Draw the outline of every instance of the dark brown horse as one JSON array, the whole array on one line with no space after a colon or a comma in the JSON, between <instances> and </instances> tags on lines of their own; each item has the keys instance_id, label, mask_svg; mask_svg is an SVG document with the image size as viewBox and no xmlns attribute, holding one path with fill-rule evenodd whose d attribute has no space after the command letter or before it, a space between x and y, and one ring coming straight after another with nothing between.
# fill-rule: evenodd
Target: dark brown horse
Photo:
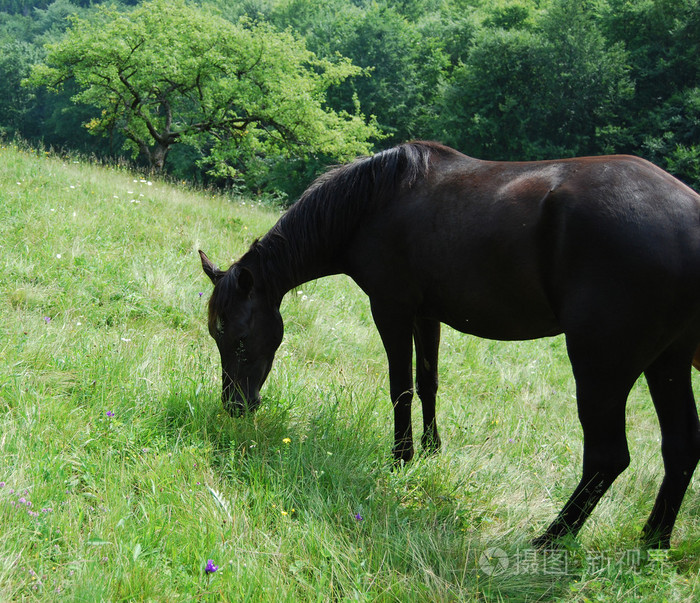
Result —
<instances>
[{"instance_id":1,"label":"dark brown horse","mask_svg":"<svg viewBox=\"0 0 700 603\"><path fill-rule=\"evenodd\" d=\"M423 405L423 446L435 450L441 445L434 416L440 322L486 339L521 340L564 334L577 388L578 411L584 434L583 477L562 511L536 543L542 546L565 534L577 532L608 487L630 462L625 433L625 404L632 385L644 372L660 422L665 476L643 534L649 546L668 547L676 516L700 455L700 425L691 385L691 363L700 338L700 195L645 160L624 156L516 163L488 162L470 158L436 143L419 142L402 145L330 171L315 182L266 235L224 273L201 253L203 268L215 285L209 305L209 328L222 356L224 405L230 412L255 408L284 331L279 306L286 292L309 280L336 273L349 274L369 296L374 319L386 349L395 422L394 458L408 462L414 455L410 408L413 395L412 344L416 351L416 389Z\"/></svg>"}]
</instances>

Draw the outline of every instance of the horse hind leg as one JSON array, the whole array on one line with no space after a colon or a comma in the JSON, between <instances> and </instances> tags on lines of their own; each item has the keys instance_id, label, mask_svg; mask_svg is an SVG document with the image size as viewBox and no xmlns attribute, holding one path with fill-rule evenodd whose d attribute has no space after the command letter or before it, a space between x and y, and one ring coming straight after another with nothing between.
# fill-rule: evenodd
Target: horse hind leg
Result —
<instances>
[{"instance_id":1,"label":"horse hind leg","mask_svg":"<svg viewBox=\"0 0 700 603\"><path fill-rule=\"evenodd\" d=\"M625 407L629 392L637 377L632 370L622 370L619 366L614 370L615 360L609 357L604 359L605 353L580 352L567 341L577 386L577 401L579 417L583 430L583 468L581 480L558 516L541 536L533 541L534 547L543 548L565 535L576 535L599 501L614 481L627 467L630 461L625 432Z\"/></svg>"},{"instance_id":2,"label":"horse hind leg","mask_svg":"<svg viewBox=\"0 0 700 603\"><path fill-rule=\"evenodd\" d=\"M599 501L614 481L627 468L630 459L625 434L625 410L626 392L614 397L586 393L584 388L579 388L579 414L583 428L584 436L583 469L580 482L560 513L544 534L534 541L534 545L541 548L567 534L576 535Z\"/></svg>"},{"instance_id":3,"label":"horse hind leg","mask_svg":"<svg viewBox=\"0 0 700 603\"><path fill-rule=\"evenodd\" d=\"M643 530L643 537L648 547L669 549L671 533L685 493L700 458L700 424L691 384L690 367L695 346L685 346L680 349L669 349L644 372L660 424L662 439L661 443L665 474L655 504Z\"/></svg>"},{"instance_id":4,"label":"horse hind leg","mask_svg":"<svg viewBox=\"0 0 700 603\"><path fill-rule=\"evenodd\" d=\"M423 426L423 432L421 442L424 450L430 453L436 453L440 450L441 442L438 432L435 415L436 397L438 386L438 354L440 338L440 323L434 320L418 318L415 322L414 329L414 339L416 354L416 390L422 404Z\"/></svg>"}]
</instances>

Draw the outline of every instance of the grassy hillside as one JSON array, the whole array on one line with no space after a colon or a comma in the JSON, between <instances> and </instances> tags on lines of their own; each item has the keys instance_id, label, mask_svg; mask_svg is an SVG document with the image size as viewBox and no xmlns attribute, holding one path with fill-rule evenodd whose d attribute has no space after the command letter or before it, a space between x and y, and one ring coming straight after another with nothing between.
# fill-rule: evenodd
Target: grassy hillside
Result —
<instances>
[{"instance_id":1,"label":"grassy hillside","mask_svg":"<svg viewBox=\"0 0 700 603\"><path fill-rule=\"evenodd\" d=\"M444 332L438 419L445 445L442 454L391 472L389 456L392 428L384 354L363 294L342 275L310 283L288 295L282 307L287 332L255 417L232 419L221 410L219 355L204 326L210 286L199 265L198 247L225 266L274 223L278 212L246 199L220 197L115 171L3 146L0 155L0 600L306 601L631 600L696 600L700 595L700 474L694 477L677 524L671 553L649 557L639 549L638 536L661 479L658 427L643 382L633 392L627 416L632 465L604 499L575 542L561 552L536 556L528 544L558 512L580 477L581 441L571 374L561 338L507 345ZM205 573L208 559L219 569ZM418 404L413 418L420 434Z\"/></svg>"}]
</instances>

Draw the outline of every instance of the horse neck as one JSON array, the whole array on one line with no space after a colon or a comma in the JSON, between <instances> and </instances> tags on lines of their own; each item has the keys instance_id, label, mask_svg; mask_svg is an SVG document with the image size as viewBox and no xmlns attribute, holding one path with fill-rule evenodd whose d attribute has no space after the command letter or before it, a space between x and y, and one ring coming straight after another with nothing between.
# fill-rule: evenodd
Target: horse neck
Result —
<instances>
[{"instance_id":1,"label":"horse neck","mask_svg":"<svg viewBox=\"0 0 700 603\"><path fill-rule=\"evenodd\" d=\"M324 228L307 223L300 224L299 216L288 213L261 239L250 250L256 257L257 270L262 274L269 297L277 302L281 302L282 297L289 291L309 281L329 275L341 272L339 257L348 244L348 233L332 233L323 231Z\"/></svg>"},{"instance_id":2,"label":"horse neck","mask_svg":"<svg viewBox=\"0 0 700 603\"><path fill-rule=\"evenodd\" d=\"M310 280L331 274L342 272L342 259L350 242L378 207L395 198L402 188L409 188L428 173L430 155L435 152L447 153L445 149L430 143L414 143L400 146L331 170L316 180L278 222L256 245L267 284L280 301L285 292Z\"/></svg>"}]
</instances>

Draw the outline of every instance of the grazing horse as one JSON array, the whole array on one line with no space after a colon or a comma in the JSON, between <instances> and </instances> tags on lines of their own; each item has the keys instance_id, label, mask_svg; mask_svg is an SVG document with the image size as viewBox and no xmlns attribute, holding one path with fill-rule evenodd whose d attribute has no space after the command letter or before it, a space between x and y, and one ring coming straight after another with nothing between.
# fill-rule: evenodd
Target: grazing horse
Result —
<instances>
[{"instance_id":1,"label":"grazing horse","mask_svg":"<svg viewBox=\"0 0 700 603\"><path fill-rule=\"evenodd\" d=\"M221 271L200 251L203 268L215 285L209 304L209 329L219 348L223 372L223 404L230 413L258 407L262 387L284 332L279 307L285 292L307 281L335 273L349 274L369 297L373 317L386 350L395 423L394 458L408 462L414 453L410 409L413 395L412 346L416 352L416 390L423 407L423 446L432 451L441 446L434 415L440 323L480 337L503 340L523 340L564 334L576 384L578 412L584 435L582 479L559 515L535 543L542 547L566 534L576 534L605 491L630 462L625 431L625 408L629 390L643 372L660 422L665 476L643 534L648 547L668 547L677 513L700 456L700 425L691 385L691 366L700 338L700 195L644 159L627 156L590 157L536 162L491 162L470 158L436 143L413 141L336 168L321 176L260 240L226 271Z\"/></svg>"}]
</instances>

